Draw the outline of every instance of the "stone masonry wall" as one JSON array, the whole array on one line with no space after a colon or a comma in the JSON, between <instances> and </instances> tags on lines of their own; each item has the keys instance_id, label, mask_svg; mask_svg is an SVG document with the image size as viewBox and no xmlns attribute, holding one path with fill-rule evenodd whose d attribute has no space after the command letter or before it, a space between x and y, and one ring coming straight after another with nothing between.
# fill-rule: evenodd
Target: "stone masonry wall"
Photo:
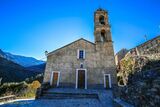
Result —
<instances>
[{"instance_id":1,"label":"stone masonry wall","mask_svg":"<svg viewBox=\"0 0 160 107\"><path fill-rule=\"evenodd\" d=\"M150 40L132 49L126 54L129 55L131 56L132 55L144 55L160 53L160 36L157 36L157 37Z\"/></svg>"},{"instance_id":2,"label":"stone masonry wall","mask_svg":"<svg viewBox=\"0 0 160 107\"><path fill-rule=\"evenodd\" d=\"M103 45L95 46L95 44L88 42L82 39L79 40L67 46L48 55L45 73L44 78L44 82L49 82L51 77L51 72L54 71L60 71L60 86L63 84L67 83L68 84L72 84L73 87L75 87L76 81L76 69L80 69L80 64L83 63L83 68L86 69L87 69L87 85L99 85L99 84L103 85L104 83L104 74L111 74L111 78L112 84L116 84L116 69L114 59L114 54L112 46L112 43L105 44ZM82 60L77 59L77 50L79 49L84 49L85 51L85 58L86 59Z\"/></svg>"}]
</instances>

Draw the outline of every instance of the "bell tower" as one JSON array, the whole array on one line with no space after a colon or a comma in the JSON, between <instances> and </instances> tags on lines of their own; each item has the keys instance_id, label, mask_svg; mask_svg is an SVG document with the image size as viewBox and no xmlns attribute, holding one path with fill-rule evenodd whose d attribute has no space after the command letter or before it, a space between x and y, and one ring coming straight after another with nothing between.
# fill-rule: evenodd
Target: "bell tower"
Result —
<instances>
[{"instance_id":1,"label":"bell tower","mask_svg":"<svg viewBox=\"0 0 160 107\"><path fill-rule=\"evenodd\" d=\"M112 42L111 35L110 26L108 20L108 13L107 11L100 8L94 13L94 32L95 44L100 44L98 43L102 44L110 42Z\"/></svg>"}]
</instances>

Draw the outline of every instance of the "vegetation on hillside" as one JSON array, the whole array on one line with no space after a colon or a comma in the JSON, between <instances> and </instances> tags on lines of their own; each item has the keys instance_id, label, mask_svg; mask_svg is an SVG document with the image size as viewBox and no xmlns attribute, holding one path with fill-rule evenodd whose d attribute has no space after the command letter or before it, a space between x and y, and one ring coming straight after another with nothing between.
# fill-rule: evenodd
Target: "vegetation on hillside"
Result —
<instances>
[{"instance_id":1,"label":"vegetation on hillside","mask_svg":"<svg viewBox=\"0 0 160 107\"><path fill-rule=\"evenodd\" d=\"M15 96L18 98L30 98L35 97L36 92L37 88L39 88L41 86L40 82L36 80L36 81L31 82L33 83L28 84L24 81L25 82L15 83L4 83L4 84L0 86L0 96L17 95Z\"/></svg>"},{"instance_id":2,"label":"vegetation on hillside","mask_svg":"<svg viewBox=\"0 0 160 107\"><path fill-rule=\"evenodd\" d=\"M39 88L41 85L43 78L43 74L38 74L38 75L28 78L25 79L27 80L20 82L9 82L0 84L0 97L5 96L12 95L16 95L17 98L28 98L35 97L36 92L37 88Z\"/></svg>"},{"instance_id":3,"label":"vegetation on hillside","mask_svg":"<svg viewBox=\"0 0 160 107\"><path fill-rule=\"evenodd\" d=\"M120 69L118 73L118 80L120 85L126 85L130 82L128 82L129 80L132 76L133 75L136 73L141 72L143 70L145 70L144 67L149 61L150 60L146 57L141 57L135 56L137 57L125 57L122 61L121 59L120 65Z\"/></svg>"},{"instance_id":4,"label":"vegetation on hillside","mask_svg":"<svg viewBox=\"0 0 160 107\"><path fill-rule=\"evenodd\" d=\"M120 93L119 93L121 98L137 107L148 107L152 106L156 107L159 105L160 105L160 70L160 58L156 56L152 56L156 58L152 58L149 56L135 56L133 57L126 57L121 61L120 65L120 69L118 73L118 81L120 85L124 85L124 87L120 87Z\"/></svg>"},{"instance_id":5,"label":"vegetation on hillside","mask_svg":"<svg viewBox=\"0 0 160 107\"><path fill-rule=\"evenodd\" d=\"M45 68L45 64L37 66L35 66L36 70L34 69L29 69L17 64L2 57L0 57L0 97L10 95L16 95L16 97L23 98L27 98L34 97L36 92L36 90L39 86L40 88L40 83L42 83L43 77L43 73ZM40 70L38 69L40 66Z\"/></svg>"}]
</instances>

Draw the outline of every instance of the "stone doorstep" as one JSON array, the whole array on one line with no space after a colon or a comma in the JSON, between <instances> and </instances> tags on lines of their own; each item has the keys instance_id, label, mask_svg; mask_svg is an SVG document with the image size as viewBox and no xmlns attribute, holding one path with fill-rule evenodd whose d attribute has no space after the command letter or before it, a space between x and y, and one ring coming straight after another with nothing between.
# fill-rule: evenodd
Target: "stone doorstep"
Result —
<instances>
[{"instance_id":1,"label":"stone doorstep","mask_svg":"<svg viewBox=\"0 0 160 107\"><path fill-rule=\"evenodd\" d=\"M41 94L46 93L50 93L48 92L53 93L61 93L65 94L63 93L68 94L66 93L73 94L82 94L85 95L83 94L87 95L91 94L92 95L98 95L100 97L105 95L105 97L108 97L113 98L113 95L112 90L104 90L106 89L101 90L89 89L79 89L65 88L52 88L50 89L42 92L44 93Z\"/></svg>"},{"instance_id":2,"label":"stone doorstep","mask_svg":"<svg viewBox=\"0 0 160 107\"><path fill-rule=\"evenodd\" d=\"M111 90L92 90L78 89L72 89L74 90L70 89L72 90L68 89L70 90L66 89L63 89L57 90L58 89L54 90L43 91L43 94L42 95L47 93L50 94L57 94L61 95L59 94L71 95L69 96L73 95L74 96L78 95L87 96L85 97L90 96L97 96L94 98L98 98L98 100L100 96L100 99L102 95L102 98L104 94L106 98L107 97L113 98L111 97L113 97L112 92Z\"/></svg>"},{"instance_id":3,"label":"stone doorstep","mask_svg":"<svg viewBox=\"0 0 160 107\"><path fill-rule=\"evenodd\" d=\"M72 99L85 98L89 99L87 98L94 99L98 99L99 100L98 94L94 92L95 93L91 92L89 94L89 92L83 89L79 90L72 89L68 89L54 88L55 89L50 89L46 91L43 91L42 96L40 97L45 98L47 98L52 99L50 98L57 99L55 98L60 99L70 99L68 98Z\"/></svg>"},{"instance_id":4,"label":"stone doorstep","mask_svg":"<svg viewBox=\"0 0 160 107\"><path fill-rule=\"evenodd\" d=\"M60 95L64 95L62 94L67 95L87 95L85 96L90 95L96 95L98 94L93 94L81 93L71 93L67 92L69 93L61 92L50 92L44 91L43 93L44 95L48 94L55 95L53 94Z\"/></svg>"},{"instance_id":5,"label":"stone doorstep","mask_svg":"<svg viewBox=\"0 0 160 107\"><path fill-rule=\"evenodd\" d=\"M98 99L99 101L98 95L96 94L90 94L76 93L61 93L57 92L59 93L55 92L45 92L43 93L41 98L44 99L42 98L47 99Z\"/></svg>"},{"instance_id":6,"label":"stone doorstep","mask_svg":"<svg viewBox=\"0 0 160 107\"><path fill-rule=\"evenodd\" d=\"M113 97L112 90L108 90L102 89L103 90L87 89L88 90L84 89L80 89L64 88L52 88L50 89L49 89L45 91L43 91L43 93L41 97L39 98L42 99L48 99L52 100L53 99L57 100L70 99L78 100L79 98L79 100L82 99L97 99L97 101L101 103L104 107L107 105L113 105ZM109 107L113 107L111 106L106 106Z\"/></svg>"},{"instance_id":7,"label":"stone doorstep","mask_svg":"<svg viewBox=\"0 0 160 107\"><path fill-rule=\"evenodd\" d=\"M49 92L54 92L67 93L82 93L91 94L96 93L94 94L100 93L102 93L105 92L103 93L108 92L112 92L112 90L100 89L95 90L97 89L81 89L67 88L51 88L47 90L46 91ZM45 91L44 91L44 92L45 92Z\"/></svg>"}]
</instances>

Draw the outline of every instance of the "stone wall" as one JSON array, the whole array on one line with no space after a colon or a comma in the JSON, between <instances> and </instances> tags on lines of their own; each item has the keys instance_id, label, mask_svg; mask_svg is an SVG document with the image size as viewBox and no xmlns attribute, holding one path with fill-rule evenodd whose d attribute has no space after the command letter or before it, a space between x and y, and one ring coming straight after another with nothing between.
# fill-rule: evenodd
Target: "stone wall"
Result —
<instances>
[{"instance_id":1,"label":"stone wall","mask_svg":"<svg viewBox=\"0 0 160 107\"><path fill-rule=\"evenodd\" d=\"M76 69L80 69L80 64L83 63L83 68L87 70L87 84L88 86L97 85L103 85L104 83L104 74L111 74L112 82L112 84L116 84L116 69L114 59L114 54L113 50L112 43L108 43L96 45L83 39L81 39L77 41L58 50L53 52L48 55L45 73L44 80L44 82L49 82L51 77L51 72L54 71L60 71L60 85L65 84L69 84L72 86L70 87L75 87L76 81ZM77 50L80 49L85 49L85 58L86 59L82 60L77 59Z\"/></svg>"},{"instance_id":2,"label":"stone wall","mask_svg":"<svg viewBox=\"0 0 160 107\"><path fill-rule=\"evenodd\" d=\"M126 54L131 56L132 54L132 56L135 55L140 55L153 54L160 53L160 36L157 36L157 37L150 40L132 49Z\"/></svg>"}]
</instances>

